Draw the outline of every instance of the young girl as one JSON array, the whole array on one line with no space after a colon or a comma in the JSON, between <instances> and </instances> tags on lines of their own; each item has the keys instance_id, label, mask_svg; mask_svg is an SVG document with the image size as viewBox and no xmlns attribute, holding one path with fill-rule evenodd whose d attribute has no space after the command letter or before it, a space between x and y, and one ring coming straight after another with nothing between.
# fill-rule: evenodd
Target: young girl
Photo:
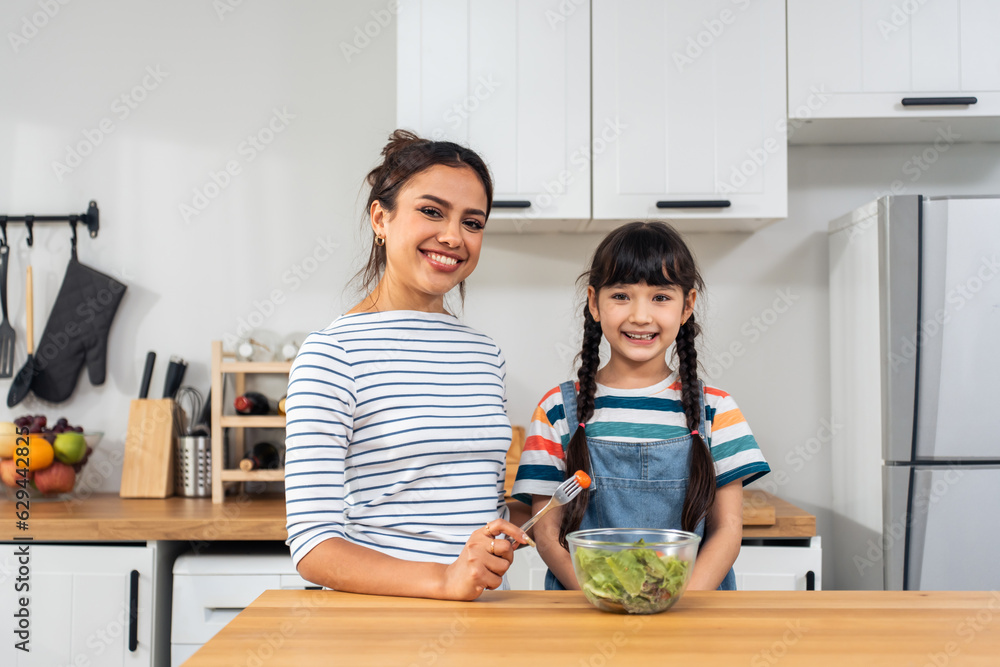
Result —
<instances>
[{"instance_id":1,"label":"young girl","mask_svg":"<svg viewBox=\"0 0 1000 667\"><path fill-rule=\"evenodd\" d=\"M634 222L614 230L598 246L588 271L580 277L588 282L578 383L567 382L545 394L533 416L513 491L514 497L532 504L534 513L543 507L566 476L581 468L593 477L593 485L569 504L546 515L533 529L539 552L548 567L546 589L579 588L566 544L566 534L579 529L614 527L682 529L704 536L688 589L736 589L732 566L740 550L742 531L742 485L761 477L770 470L735 401L725 392L702 384L698 378L695 343L700 331L693 314L696 296L705 287L692 255L676 230L661 222ZM610 360L598 371L601 337L609 342ZM665 356L674 342L677 365L672 370Z\"/></svg>"}]
</instances>

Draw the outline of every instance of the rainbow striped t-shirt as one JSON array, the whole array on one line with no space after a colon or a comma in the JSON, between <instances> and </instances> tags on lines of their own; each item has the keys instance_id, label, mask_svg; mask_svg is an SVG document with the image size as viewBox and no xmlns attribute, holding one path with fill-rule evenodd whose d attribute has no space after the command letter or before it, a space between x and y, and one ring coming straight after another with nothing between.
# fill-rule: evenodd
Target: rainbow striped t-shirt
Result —
<instances>
[{"instance_id":1,"label":"rainbow striped t-shirt","mask_svg":"<svg viewBox=\"0 0 1000 667\"><path fill-rule=\"evenodd\" d=\"M658 384L640 389L619 389L597 384L594 414L586 424L586 436L603 440L643 443L682 437L689 433L681 401L681 385L675 372ZM531 504L531 495L551 496L566 476L565 451L570 436L569 423L565 414L560 390L557 386L543 396L531 420L512 493L513 497ZM768 473L770 469L743 415L733 398L727 392L705 385L705 417L708 433L706 438L714 460L718 488L739 479L746 485Z\"/></svg>"}]
</instances>

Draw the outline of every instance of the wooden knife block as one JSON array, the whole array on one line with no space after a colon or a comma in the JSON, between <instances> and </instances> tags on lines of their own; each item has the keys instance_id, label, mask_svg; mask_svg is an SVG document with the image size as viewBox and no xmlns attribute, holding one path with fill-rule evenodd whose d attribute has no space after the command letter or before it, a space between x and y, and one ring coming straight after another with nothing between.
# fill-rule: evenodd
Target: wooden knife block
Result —
<instances>
[{"instance_id":1,"label":"wooden knife block","mask_svg":"<svg viewBox=\"0 0 1000 667\"><path fill-rule=\"evenodd\" d=\"M174 494L174 451L175 443L174 420L174 401L170 399L136 399L131 401L125 445L120 494L121 498L166 498Z\"/></svg>"}]
</instances>

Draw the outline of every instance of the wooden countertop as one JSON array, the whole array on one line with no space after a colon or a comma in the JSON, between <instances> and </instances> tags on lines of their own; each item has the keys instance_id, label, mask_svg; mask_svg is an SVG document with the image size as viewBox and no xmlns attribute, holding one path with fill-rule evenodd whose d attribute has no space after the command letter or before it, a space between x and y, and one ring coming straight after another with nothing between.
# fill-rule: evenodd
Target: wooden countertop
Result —
<instances>
[{"instance_id":1,"label":"wooden countertop","mask_svg":"<svg viewBox=\"0 0 1000 667\"><path fill-rule=\"evenodd\" d=\"M96 494L80 501L32 501L30 506L29 529L22 534L38 540L55 541L101 541L200 540L209 541L286 540L284 495L250 499L235 499L215 505L209 498L123 499L114 494ZM815 517L771 494L760 491L744 491L744 537L809 537L815 535ZM13 516L13 503L4 500L0 505L0 512Z\"/></svg>"},{"instance_id":2,"label":"wooden countertop","mask_svg":"<svg viewBox=\"0 0 1000 667\"><path fill-rule=\"evenodd\" d=\"M688 592L671 611L652 616L626 616L599 612L577 591L490 591L477 602L452 602L346 594L330 591L267 590L188 660L183 667L219 667L252 663L252 656L269 667L340 664L375 665L590 665L795 666L980 665L996 666L1000 651L1000 592L843 591L791 592Z\"/></svg>"}]
</instances>

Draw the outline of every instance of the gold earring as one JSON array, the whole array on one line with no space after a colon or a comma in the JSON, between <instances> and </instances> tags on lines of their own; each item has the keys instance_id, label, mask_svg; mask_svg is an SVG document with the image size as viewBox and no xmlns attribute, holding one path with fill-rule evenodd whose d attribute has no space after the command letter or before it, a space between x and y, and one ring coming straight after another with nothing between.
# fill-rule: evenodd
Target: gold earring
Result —
<instances>
[{"instance_id":1,"label":"gold earring","mask_svg":"<svg viewBox=\"0 0 1000 667\"><path fill-rule=\"evenodd\" d=\"M376 236L375 241L375 245L380 247L385 245L385 238L381 236Z\"/></svg>"}]
</instances>

